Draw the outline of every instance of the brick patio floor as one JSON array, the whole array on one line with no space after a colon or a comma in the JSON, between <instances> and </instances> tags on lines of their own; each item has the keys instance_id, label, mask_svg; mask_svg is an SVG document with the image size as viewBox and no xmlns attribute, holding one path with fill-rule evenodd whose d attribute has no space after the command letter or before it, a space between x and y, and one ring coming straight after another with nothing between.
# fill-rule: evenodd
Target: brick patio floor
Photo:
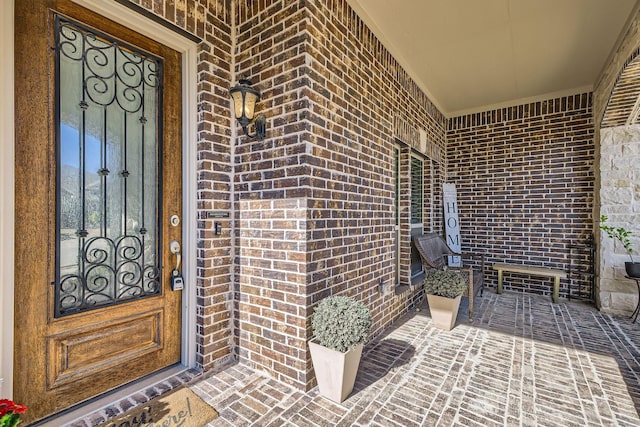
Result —
<instances>
[{"instance_id":1,"label":"brick patio floor","mask_svg":"<svg viewBox=\"0 0 640 427\"><path fill-rule=\"evenodd\" d=\"M566 301L553 305L548 297L515 293L495 294L490 290L477 300L476 317L471 325L466 319L466 309L461 309L456 327L451 332L443 332L431 326L428 308L411 312L365 349L354 392L343 404L336 404L319 396L316 389L306 394L242 365L235 365L192 381L188 386L219 411L221 415L209 426L453 426L640 426L640 324L632 324L628 318L603 314L586 304Z\"/></svg>"}]
</instances>

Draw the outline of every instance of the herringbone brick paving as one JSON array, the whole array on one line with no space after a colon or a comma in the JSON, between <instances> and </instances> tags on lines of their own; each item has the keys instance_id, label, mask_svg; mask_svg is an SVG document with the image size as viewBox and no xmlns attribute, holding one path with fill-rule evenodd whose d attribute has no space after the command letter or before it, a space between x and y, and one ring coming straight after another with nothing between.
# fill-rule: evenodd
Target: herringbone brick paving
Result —
<instances>
[{"instance_id":1,"label":"herringbone brick paving","mask_svg":"<svg viewBox=\"0 0 640 427\"><path fill-rule=\"evenodd\" d=\"M165 391L186 384L221 413L209 427L276 426L378 426L483 426L640 426L640 323L633 325L628 318L600 313L592 306L575 302L552 304L549 297L518 293L495 294L490 291L477 300L476 316L472 324L468 322L464 299L455 329L446 333L433 327L427 307L404 316L384 335L368 345L362 359L354 393L340 405L319 396L316 388L307 394L239 363L199 377L189 372L125 399L68 425L74 427L93 426Z\"/></svg>"},{"instance_id":2,"label":"herringbone brick paving","mask_svg":"<svg viewBox=\"0 0 640 427\"><path fill-rule=\"evenodd\" d=\"M628 318L604 314L585 304L573 302L552 303L548 297L516 293L495 294L488 292L479 300L474 322L469 324L461 311L457 327L448 333L432 328L428 309L410 313L395 325L387 334L368 346L362 361L354 393L342 404L335 404L319 396L316 389L306 394L239 364L191 384L191 388L219 411L221 416L209 426L454 426L640 426L640 324L632 324Z\"/></svg>"}]
</instances>

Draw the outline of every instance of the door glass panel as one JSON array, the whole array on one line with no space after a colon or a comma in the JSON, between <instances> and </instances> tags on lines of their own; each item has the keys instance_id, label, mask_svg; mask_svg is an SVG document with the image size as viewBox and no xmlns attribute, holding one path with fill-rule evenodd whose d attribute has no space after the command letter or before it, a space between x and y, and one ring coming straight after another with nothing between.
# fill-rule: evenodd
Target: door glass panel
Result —
<instances>
[{"instance_id":1,"label":"door glass panel","mask_svg":"<svg viewBox=\"0 0 640 427\"><path fill-rule=\"evenodd\" d=\"M62 17L56 15L56 102L57 158L56 317L160 294L160 237L158 228L160 188L158 183L161 133L160 129L162 64L160 59Z\"/></svg>"},{"instance_id":2,"label":"door glass panel","mask_svg":"<svg viewBox=\"0 0 640 427\"><path fill-rule=\"evenodd\" d=\"M417 157L411 156L411 233L412 237L423 233L423 207L424 193L423 172L424 168L422 159ZM412 243L411 250L411 275L414 277L422 273L423 267L419 253Z\"/></svg>"},{"instance_id":3,"label":"door glass panel","mask_svg":"<svg viewBox=\"0 0 640 427\"><path fill-rule=\"evenodd\" d=\"M395 230L394 237L395 275L395 284L400 284L400 208L400 149L397 145L394 149L394 176L395 184L394 188L395 194L394 198L395 208L395 217L394 224Z\"/></svg>"},{"instance_id":4,"label":"door glass panel","mask_svg":"<svg viewBox=\"0 0 640 427\"><path fill-rule=\"evenodd\" d=\"M423 224L423 160L412 156L411 161L411 224Z\"/></svg>"}]
</instances>

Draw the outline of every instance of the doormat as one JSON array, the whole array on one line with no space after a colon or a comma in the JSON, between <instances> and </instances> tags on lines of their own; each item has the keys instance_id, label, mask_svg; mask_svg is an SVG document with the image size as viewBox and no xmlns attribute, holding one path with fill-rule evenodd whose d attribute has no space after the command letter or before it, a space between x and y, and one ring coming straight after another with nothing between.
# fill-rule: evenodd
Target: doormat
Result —
<instances>
[{"instance_id":1,"label":"doormat","mask_svg":"<svg viewBox=\"0 0 640 427\"><path fill-rule=\"evenodd\" d=\"M174 392L159 396L144 404L136 407L115 418L99 425L99 427L158 427L162 426L201 427L218 417L218 412L188 388L183 387Z\"/></svg>"}]
</instances>

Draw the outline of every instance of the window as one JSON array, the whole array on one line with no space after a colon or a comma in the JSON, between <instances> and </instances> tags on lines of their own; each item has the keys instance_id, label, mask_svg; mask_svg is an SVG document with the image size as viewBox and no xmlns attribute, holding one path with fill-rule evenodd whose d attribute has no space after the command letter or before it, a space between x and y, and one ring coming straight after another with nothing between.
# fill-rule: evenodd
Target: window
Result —
<instances>
[{"instance_id":1,"label":"window","mask_svg":"<svg viewBox=\"0 0 640 427\"><path fill-rule=\"evenodd\" d=\"M411 195L410 204L410 214L411 236L423 234L424 230L423 216L424 200L424 162L422 158L412 154L410 166L410 190ZM423 270L421 259L417 250L412 244L411 246L411 277L413 278L421 274Z\"/></svg>"},{"instance_id":2,"label":"window","mask_svg":"<svg viewBox=\"0 0 640 427\"><path fill-rule=\"evenodd\" d=\"M430 210L433 202L432 182L433 178L432 162L398 139L395 144L392 149L393 160L394 198L394 231L393 235L394 243L394 260L393 265L395 269L394 279L397 285L417 284L424 273L420 256L412 241L413 236L424 234L425 223L431 220ZM429 230L434 228L428 225Z\"/></svg>"},{"instance_id":3,"label":"window","mask_svg":"<svg viewBox=\"0 0 640 427\"><path fill-rule=\"evenodd\" d=\"M411 219L412 229L414 225L421 228L423 227L423 193L424 195L423 186L424 186L423 179L423 160L415 156L412 156L411 161Z\"/></svg>"},{"instance_id":4,"label":"window","mask_svg":"<svg viewBox=\"0 0 640 427\"><path fill-rule=\"evenodd\" d=\"M400 146L396 145L394 148L394 165L395 187L395 214L394 223L395 225L394 242L395 270L395 284L399 284L401 280L400 277L400 270L401 266L400 261L400 241L401 237L400 216Z\"/></svg>"}]
</instances>

